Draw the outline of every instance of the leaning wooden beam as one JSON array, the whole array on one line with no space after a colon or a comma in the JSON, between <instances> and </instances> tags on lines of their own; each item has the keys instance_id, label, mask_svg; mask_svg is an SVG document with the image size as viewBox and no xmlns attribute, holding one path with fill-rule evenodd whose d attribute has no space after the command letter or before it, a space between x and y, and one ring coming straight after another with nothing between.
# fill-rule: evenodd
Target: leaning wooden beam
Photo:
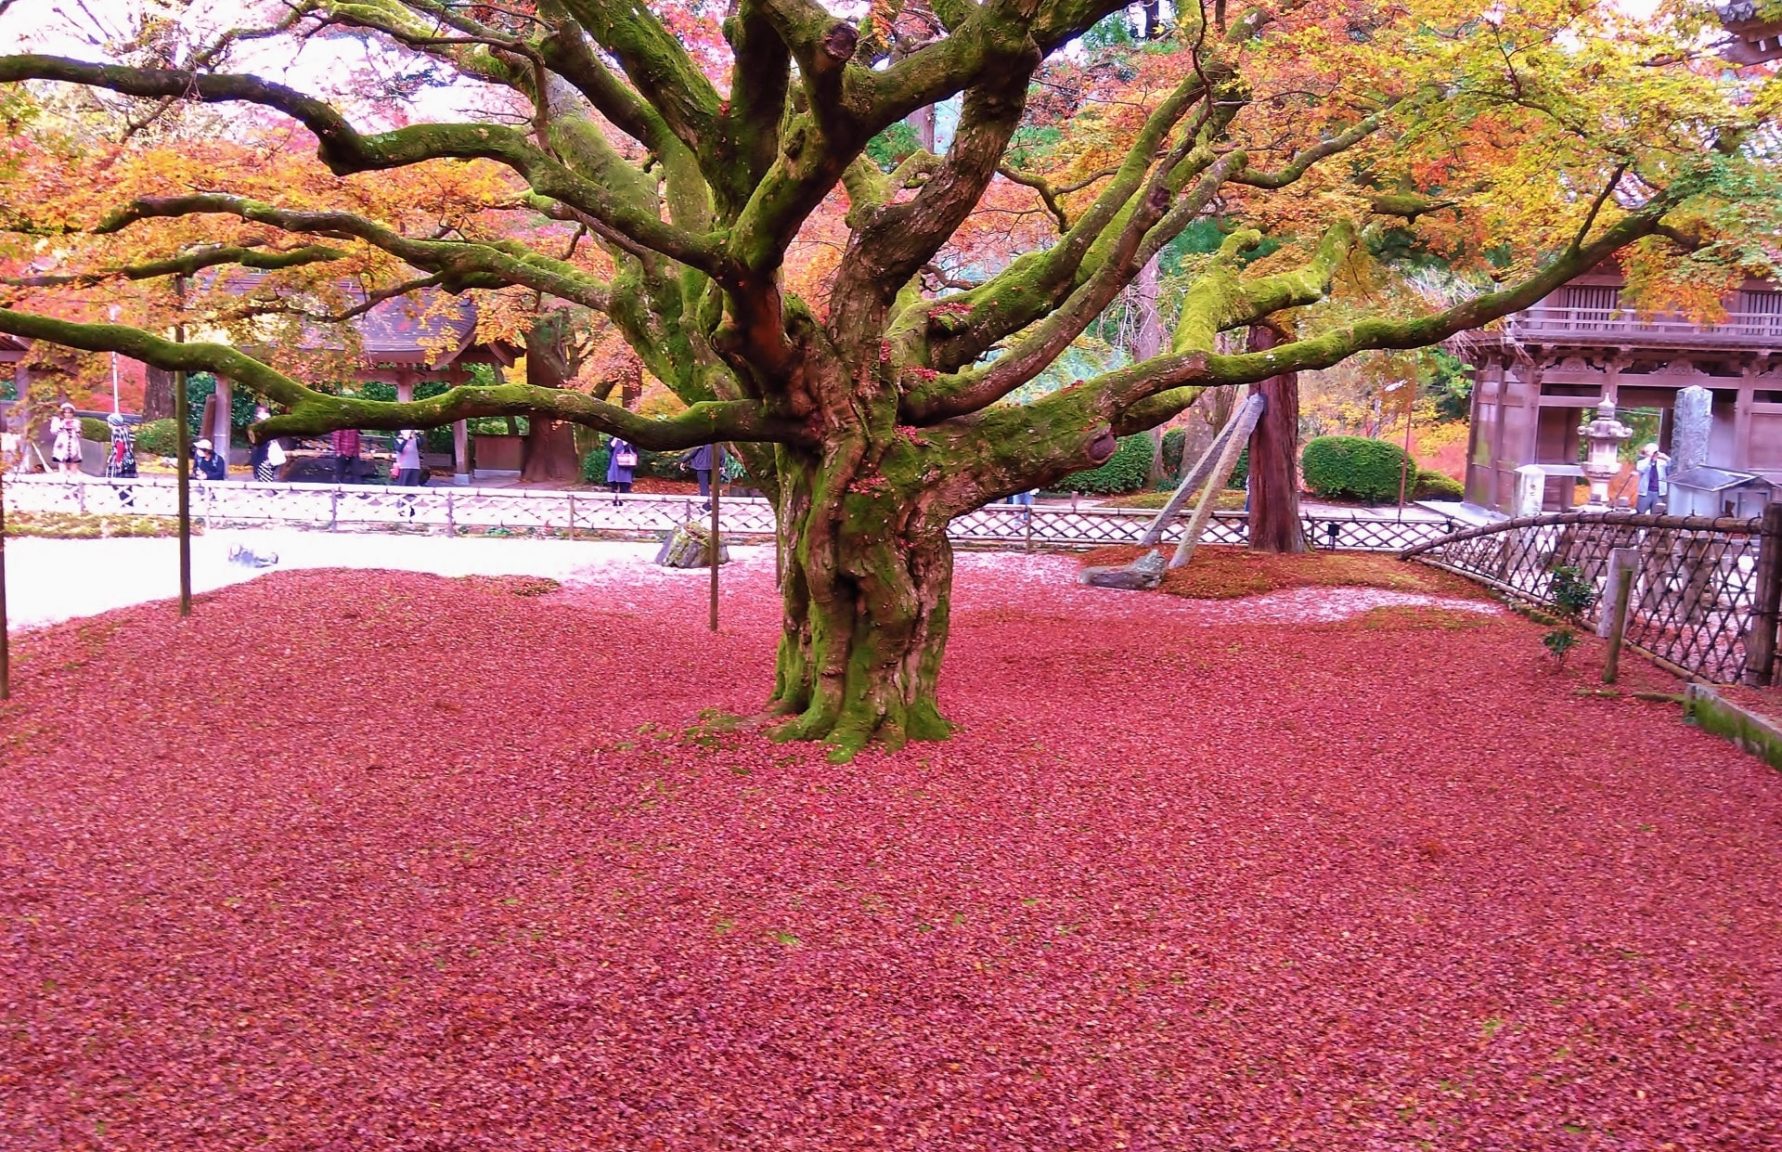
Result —
<instances>
[{"instance_id":1,"label":"leaning wooden beam","mask_svg":"<svg viewBox=\"0 0 1782 1152\"><path fill-rule=\"evenodd\" d=\"M1406 559L1458 542L1527 527L1566 525L1587 522L1609 525L1621 525L1642 529L1666 529L1692 531L1707 531L1757 535L1761 530L1762 518L1706 517L1685 517L1615 510L1600 512L1571 512L1523 516L1462 530L1406 549L1399 554L1399 559Z\"/></svg>"},{"instance_id":2,"label":"leaning wooden beam","mask_svg":"<svg viewBox=\"0 0 1782 1152\"><path fill-rule=\"evenodd\" d=\"M1233 434L1223 447L1187 528L1169 566L1173 569L1187 564L1212 513L1218 495L1233 474L1238 458L1263 412L1265 403L1261 394L1251 394L1232 423Z\"/></svg>"},{"instance_id":3,"label":"leaning wooden beam","mask_svg":"<svg viewBox=\"0 0 1782 1152\"><path fill-rule=\"evenodd\" d=\"M1245 402L1235 410L1225 426L1219 430L1190 471L1186 474L1169 501L1159 512L1138 542L1140 546L1153 546L1160 541L1164 528L1179 512L1191 493L1202 481L1252 403L1261 406L1262 398L1258 395L1246 397Z\"/></svg>"}]
</instances>

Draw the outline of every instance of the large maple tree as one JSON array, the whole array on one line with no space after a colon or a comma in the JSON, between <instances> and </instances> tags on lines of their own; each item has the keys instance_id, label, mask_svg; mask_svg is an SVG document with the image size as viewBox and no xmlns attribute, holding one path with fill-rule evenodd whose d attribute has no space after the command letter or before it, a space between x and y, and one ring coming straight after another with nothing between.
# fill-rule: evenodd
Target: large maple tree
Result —
<instances>
[{"instance_id":1,"label":"large maple tree","mask_svg":"<svg viewBox=\"0 0 1782 1152\"><path fill-rule=\"evenodd\" d=\"M951 518L1108 458L1119 435L1155 428L1209 388L1252 384L1375 349L1421 347L1525 306L1618 252L1639 286L1664 268L1761 270L1776 259L1773 173L1754 137L1777 105L1774 81L1729 82L1702 52L1702 25L1685 5L1647 21L1584 0L1273 0L1247 7L1133 9L1145 36L1087 63L1084 35L1126 8L1109 0L903 0L833 9L815 0L732 0L727 4L582 0L285 0L212 41L116 64L26 53L0 57L0 82L60 82L145 103L241 107L320 163L262 153L251 174L170 166L83 182L78 199L12 195L4 226L115 284L250 262L278 275L341 264L388 287L528 293L607 324L688 407L656 420L579 391L500 382L401 405L335 396L233 343L171 341L153 325L79 324L12 296L0 331L234 378L281 409L256 436L437 424L466 416L521 414L585 424L657 450L732 441L778 509L785 622L770 707L788 736L831 739L841 751L946 733L935 695L948 628ZM1032 388L1155 260L1169 256L1174 334L1120 363L1048 390ZM245 46L347 34L394 60L386 90L333 101L243 66ZM421 120L416 92L444 83L479 94L474 118ZM1407 290L1401 272L1436 263L1450 279L1440 296ZM1184 251L1183 231L1212 220L1217 243ZM24 189L43 169L14 163L2 178Z\"/></svg>"}]
</instances>

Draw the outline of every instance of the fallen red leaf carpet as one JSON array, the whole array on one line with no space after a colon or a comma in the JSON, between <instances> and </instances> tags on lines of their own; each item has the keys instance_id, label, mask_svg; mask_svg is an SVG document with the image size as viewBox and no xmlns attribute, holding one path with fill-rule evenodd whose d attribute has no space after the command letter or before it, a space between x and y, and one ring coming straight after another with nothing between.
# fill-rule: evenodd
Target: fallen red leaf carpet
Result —
<instances>
[{"instance_id":1,"label":"fallen red leaf carpet","mask_svg":"<svg viewBox=\"0 0 1782 1152\"><path fill-rule=\"evenodd\" d=\"M1782 1147L1782 775L1679 722L1674 706L1593 695L1592 650L1557 674L1525 620L1391 611L1343 625L1302 621L1335 593L1305 589L1258 606L1079 590L1068 559L963 558L943 695L957 738L836 768L815 749L699 729L701 708L749 710L766 695L777 611L768 569L745 563L727 576L725 632L704 632L703 577L635 576L553 592L522 582L323 572L278 574L207 598L188 622L155 604L22 637L15 700L0 708L0 1148L178 1150L949 1149L1761 1149Z\"/></svg>"}]
</instances>

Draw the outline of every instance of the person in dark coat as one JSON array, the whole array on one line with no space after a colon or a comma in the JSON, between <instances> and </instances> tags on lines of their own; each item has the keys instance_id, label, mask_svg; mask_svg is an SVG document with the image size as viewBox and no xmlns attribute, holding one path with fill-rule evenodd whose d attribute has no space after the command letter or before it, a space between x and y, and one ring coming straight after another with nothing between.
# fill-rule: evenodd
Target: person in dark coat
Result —
<instances>
[{"instance_id":1,"label":"person in dark coat","mask_svg":"<svg viewBox=\"0 0 1782 1152\"><path fill-rule=\"evenodd\" d=\"M227 465L225 459L213 450L212 443L208 438L197 440L193 446L194 453L192 460L193 478L205 480L224 480L227 474Z\"/></svg>"},{"instance_id":2,"label":"person in dark coat","mask_svg":"<svg viewBox=\"0 0 1782 1152\"><path fill-rule=\"evenodd\" d=\"M710 491L710 485L713 467L713 445L705 444L692 449L683 459L683 463L694 471L698 482L699 496L708 498Z\"/></svg>"},{"instance_id":3,"label":"person in dark coat","mask_svg":"<svg viewBox=\"0 0 1782 1152\"><path fill-rule=\"evenodd\" d=\"M631 490L637 458L635 447L623 438L614 436L609 445L609 461L606 478L609 489L614 495L614 503L618 505L620 493L628 494Z\"/></svg>"}]
</instances>

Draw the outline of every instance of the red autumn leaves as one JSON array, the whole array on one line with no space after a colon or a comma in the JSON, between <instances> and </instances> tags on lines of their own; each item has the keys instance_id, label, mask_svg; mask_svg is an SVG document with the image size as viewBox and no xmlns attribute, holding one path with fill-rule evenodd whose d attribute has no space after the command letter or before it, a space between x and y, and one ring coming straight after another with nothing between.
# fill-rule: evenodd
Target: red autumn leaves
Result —
<instances>
[{"instance_id":1,"label":"red autumn leaves","mask_svg":"<svg viewBox=\"0 0 1782 1152\"><path fill-rule=\"evenodd\" d=\"M1590 655L1555 675L1525 621L1390 611L1348 624L1217 623L1281 618L1241 601L1209 604L1075 588L1068 559L963 556L943 699L959 737L834 768L814 749L699 728L701 708L749 709L766 694L777 609L762 560L728 568L725 633L703 631L703 575L570 587L373 574L284 573L208 598L186 624L156 605L24 637L16 698L0 719L0 1148L167 1149L993 1148L1316 1149L1762 1148L1782 1141L1782 929L1777 912L1782 778L1652 703L1587 696Z\"/></svg>"}]
</instances>

